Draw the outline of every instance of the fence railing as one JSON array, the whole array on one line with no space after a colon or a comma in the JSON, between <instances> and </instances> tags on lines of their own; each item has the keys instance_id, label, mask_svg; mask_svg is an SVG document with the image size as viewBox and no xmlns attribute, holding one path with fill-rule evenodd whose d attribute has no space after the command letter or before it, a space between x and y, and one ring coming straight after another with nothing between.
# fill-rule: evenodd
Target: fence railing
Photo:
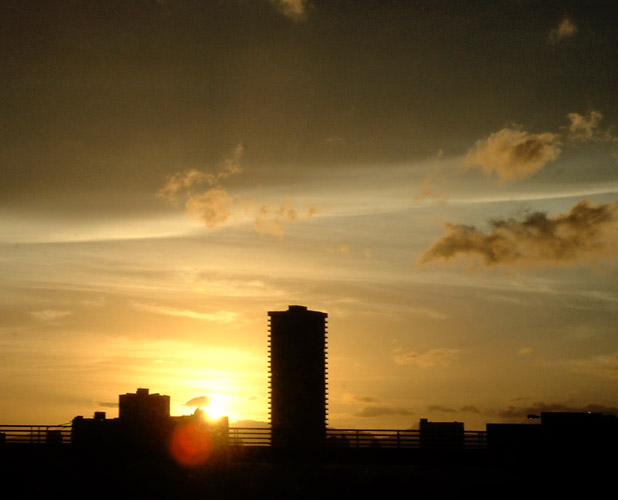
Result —
<instances>
[{"instance_id":1,"label":"fence railing","mask_svg":"<svg viewBox=\"0 0 618 500\"><path fill-rule=\"evenodd\" d=\"M327 434L327 447L377 448L419 448L423 447L477 449L486 447L486 433L482 431L467 431L460 433L422 432L418 430L348 429L328 429Z\"/></svg>"},{"instance_id":2,"label":"fence railing","mask_svg":"<svg viewBox=\"0 0 618 500\"><path fill-rule=\"evenodd\" d=\"M486 431L465 431L461 433L422 432L418 430L352 429L328 429L326 435L326 446L334 448L387 448L408 449L428 447L441 448L482 449L486 447ZM50 426L10 425L0 425L0 444L43 444L54 445L71 443L71 424ZM229 427L228 444L234 447L268 447L271 443L271 428Z\"/></svg>"},{"instance_id":3,"label":"fence railing","mask_svg":"<svg viewBox=\"0 0 618 500\"><path fill-rule=\"evenodd\" d=\"M71 441L71 424L63 425L0 425L0 444L39 444L56 445L69 444Z\"/></svg>"}]
</instances>

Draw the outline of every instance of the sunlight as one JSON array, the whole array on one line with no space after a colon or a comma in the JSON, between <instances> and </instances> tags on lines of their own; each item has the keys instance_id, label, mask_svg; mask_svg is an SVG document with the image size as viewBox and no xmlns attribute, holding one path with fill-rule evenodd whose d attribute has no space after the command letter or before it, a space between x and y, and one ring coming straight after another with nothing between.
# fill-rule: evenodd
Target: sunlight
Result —
<instances>
[{"instance_id":1,"label":"sunlight","mask_svg":"<svg viewBox=\"0 0 618 500\"><path fill-rule=\"evenodd\" d=\"M210 421L218 420L222 417L227 417L231 419L231 415L229 414L229 410L226 405L224 400L225 396L217 394L209 396L209 403L201 410L204 410L204 418Z\"/></svg>"}]
</instances>

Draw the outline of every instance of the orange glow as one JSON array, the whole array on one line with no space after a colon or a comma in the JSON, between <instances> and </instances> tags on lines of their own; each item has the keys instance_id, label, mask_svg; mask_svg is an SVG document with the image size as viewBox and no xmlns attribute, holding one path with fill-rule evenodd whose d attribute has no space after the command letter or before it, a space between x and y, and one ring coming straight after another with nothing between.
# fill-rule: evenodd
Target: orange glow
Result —
<instances>
[{"instance_id":1,"label":"orange glow","mask_svg":"<svg viewBox=\"0 0 618 500\"><path fill-rule=\"evenodd\" d=\"M186 466L196 466L204 464L212 454L213 450L213 445L211 437L207 427L200 423L195 422L192 422L178 426L173 432L170 443L170 451L174 459L180 464Z\"/></svg>"}]
</instances>

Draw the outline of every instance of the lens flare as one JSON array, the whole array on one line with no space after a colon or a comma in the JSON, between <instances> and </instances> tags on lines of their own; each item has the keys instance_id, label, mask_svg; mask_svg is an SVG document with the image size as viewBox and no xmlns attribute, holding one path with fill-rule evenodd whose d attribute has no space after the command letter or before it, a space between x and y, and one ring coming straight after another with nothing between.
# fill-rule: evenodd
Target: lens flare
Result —
<instances>
[{"instance_id":1,"label":"lens flare","mask_svg":"<svg viewBox=\"0 0 618 500\"><path fill-rule=\"evenodd\" d=\"M204 464L212 454L213 450L213 445L211 436L207 427L197 422L192 422L180 425L172 432L170 444L170 451L173 458L180 464L186 466L196 466Z\"/></svg>"}]
</instances>

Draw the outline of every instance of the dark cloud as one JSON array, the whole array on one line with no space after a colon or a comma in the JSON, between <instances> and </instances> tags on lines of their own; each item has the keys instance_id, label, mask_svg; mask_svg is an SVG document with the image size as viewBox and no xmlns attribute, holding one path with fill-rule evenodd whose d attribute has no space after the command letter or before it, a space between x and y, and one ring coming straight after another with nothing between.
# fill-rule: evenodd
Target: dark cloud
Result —
<instances>
[{"instance_id":1,"label":"dark cloud","mask_svg":"<svg viewBox=\"0 0 618 500\"><path fill-rule=\"evenodd\" d=\"M393 407L387 406L367 406L354 414L355 417L364 418L370 418L386 416L391 415L413 415L413 412L404 408Z\"/></svg>"},{"instance_id":2,"label":"dark cloud","mask_svg":"<svg viewBox=\"0 0 618 500\"><path fill-rule=\"evenodd\" d=\"M208 406L208 405L210 401L209 397L205 395L193 398L185 403L184 402L184 406L193 407L197 407Z\"/></svg>"},{"instance_id":3,"label":"dark cloud","mask_svg":"<svg viewBox=\"0 0 618 500\"><path fill-rule=\"evenodd\" d=\"M437 412L452 413L456 413L457 411L456 409L452 408L445 407L440 405L431 405L426 409L429 411Z\"/></svg>"},{"instance_id":4,"label":"dark cloud","mask_svg":"<svg viewBox=\"0 0 618 500\"><path fill-rule=\"evenodd\" d=\"M539 415L543 412L584 412L601 413L609 415L618 415L618 407L609 406L594 404L576 405L564 403L549 403L539 402L534 404L525 406L511 406L507 408L493 412L498 417L505 420L525 420L528 415Z\"/></svg>"},{"instance_id":5,"label":"dark cloud","mask_svg":"<svg viewBox=\"0 0 618 500\"><path fill-rule=\"evenodd\" d=\"M368 396L359 395L355 395L354 397L354 401L366 403L373 403L378 402L378 399L374 397Z\"/></svg>"},{"instance_id":6,"label":"dark cloud","mask_svg":"<svg viewBox=\"0 0 618 500\"><path fill-rule=\"evenodd\" d=\"M414 365L423 368L445 367L457 360L460 350L448 348L434 348L423 353L413 352L400 353L395 355L395 362L400 365Z\"/></svg>"},{"instance_id":7,"label":"dark cloud","mask_svg":"<svg viewBox=\"0 0 618 500\"><path fill-rule=\"evenodd\" d=\"M446 223L446 234L437 240L420 258L419 266L437 260L447 261L460 255L479 257L484 265L549 264L572 263L581 259L592 258L614 257L618 232L618 204L614 202L595 204L586 199L576 204L567 215L560 214L552 218L541 212L535 212L528 215L522 220L508 219L495 219L490 221L491 230L486 234L472 225Z\"/></svg>"},{"instance_id":8,"label":"dark cloud","mask_svg":"<svg viewBox=\"0 0 618 500\"><path fill-rule=\"evenodd\" d=\"M118 402L98 402L97 405L102 408L118 408L119 405Z\"/></svg>"}]
</instances>

